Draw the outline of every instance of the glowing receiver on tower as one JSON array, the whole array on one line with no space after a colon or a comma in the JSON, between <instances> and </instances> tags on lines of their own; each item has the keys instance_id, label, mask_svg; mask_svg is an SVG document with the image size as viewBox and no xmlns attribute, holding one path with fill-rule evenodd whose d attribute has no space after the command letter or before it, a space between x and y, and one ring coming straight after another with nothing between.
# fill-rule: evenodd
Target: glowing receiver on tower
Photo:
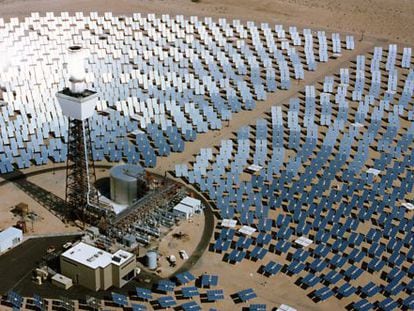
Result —
<instances>
[{"instance_id":1,"label":"glowing receiver on tower","mask_svg":"<svg viewBox=\"0 0 414 311\"><path fill-rule=\"evenodd\" d=\"M98 96L96 92L86 89L86 72L84 66L84 60L86 56L86 52L79 46L71 46L68 50L68 58L67 69L69 73L69 77L70 87L65 89L57 94L57 95L63 114L68 117L78 120L85 120L89 118L94 114Z\"/></svg>"},{"instance_id":2,"label":"glowing receiver on tower","mask_svg":"<svg viewBox=\"0 0 414 311\"><path fill-rule=\"evenodd\" d=\"M69 80L71 84L70 87L71 92L76 93L81 93L85 90L86 86L85 87L86 72L84 66L84 60L87 56L85 51L79 46L71 46L68 50L67 68L69 75Z\"/></svg>"}]
</instances>

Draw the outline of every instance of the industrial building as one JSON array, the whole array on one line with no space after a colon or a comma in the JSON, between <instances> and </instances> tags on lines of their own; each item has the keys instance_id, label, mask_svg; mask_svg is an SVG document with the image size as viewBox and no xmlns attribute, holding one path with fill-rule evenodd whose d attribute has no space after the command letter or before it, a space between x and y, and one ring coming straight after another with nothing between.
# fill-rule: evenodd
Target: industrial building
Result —
<instances>
[{"instance_id":1,"label":"industrial building","mask_svg":"<svg viewBox=\"0 0 414 311\"><path fill-rule=\"evenodd\" d=\"M120 288L124 286L128 281L135 277L135 255L123 250L119 250L113 254L102 250L82 242L80 242L62 254L60 260L61 273L65 276L71 278L74 284L83 286L95 291L108 289L112 286Z\"/></svg>"},{"instance_id":2,"label":"industrial building","mask_svg":"<svg viewBox=\"0 0 414 311\"><path fill-rule=\"evenodd\" d=\"M173 209L173 214L178 217L188 219L195 213L201 210L201 201L197 199L187 196L178 203Z\"/></svg>"},{"instance_id":3,"label":"industrial building","mask_svg":"<svg viewBox=\"0 0 414 311\"><path fill-rule=\"evenodd\" d=\"M193 209L190 206L180 203L173 208L173 214L178 217L181 218L189 219L194 213Z\"/></svg>"},{"instance_id":4,"label":"industrial building","mask_svg":"<svg viewBox=\"0 0 414 311\"><path fill-rule=\"evenodd\" d=\"M0 253L1 253L9 249L14 247L20 243L23 239L23 234L22 230L12 227L10 227L0 232Z\"/></svg>"}]
</instances>

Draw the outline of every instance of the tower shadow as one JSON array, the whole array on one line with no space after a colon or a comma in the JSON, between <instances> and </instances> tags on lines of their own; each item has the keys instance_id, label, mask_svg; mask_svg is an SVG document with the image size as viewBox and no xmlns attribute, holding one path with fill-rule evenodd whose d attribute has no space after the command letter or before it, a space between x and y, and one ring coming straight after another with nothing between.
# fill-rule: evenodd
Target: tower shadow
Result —
<instances>
[{"instance_id":1,"label":"tower shadow","mask_svg":"<svg viewBox=\"0 0 414 311\"><path fill-rule=\"evenodd\" d=\"M11 173L3 175L2 177L17 186L20 190L24 192L38 203L49 210L54 215L61 219L68 219L69 216L67 206L65 200L56 195L51 192L28 180L25 174L19 170L17 170Z\"/></svg>"}]
</instances>

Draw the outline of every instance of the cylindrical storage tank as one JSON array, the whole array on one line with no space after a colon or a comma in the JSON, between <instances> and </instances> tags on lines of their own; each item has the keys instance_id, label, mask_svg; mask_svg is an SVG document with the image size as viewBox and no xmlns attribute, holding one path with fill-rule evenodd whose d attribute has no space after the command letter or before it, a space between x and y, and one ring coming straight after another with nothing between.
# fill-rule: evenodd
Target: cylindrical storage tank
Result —
<instances>
[{"instance_id":1,"label":"cylindrical storage tank","mask_svg":"<svg viewBox=\"0 0 414 311\"><path fill-rule=\"evenodd\" d=\"M146 255L147 263L147 267L152 270L155 270L157 267L157 258L158 256L157 251L153 250L149 250Z\"/></svg>"},{"instance_id":2,"label":"cylindrical storage tank","mask_svg":"<svg viewBox=\"0 0 414 311\"><path fill-rule=\"evenodd\" d=\"M121 165L111 168L110 173L110 182L111 200L119 204L131 205L133 201L137 199L137 180L142 174L143 170L140 166L132 165L126 164L128 165Z\"/></svg>"}]
</instances>

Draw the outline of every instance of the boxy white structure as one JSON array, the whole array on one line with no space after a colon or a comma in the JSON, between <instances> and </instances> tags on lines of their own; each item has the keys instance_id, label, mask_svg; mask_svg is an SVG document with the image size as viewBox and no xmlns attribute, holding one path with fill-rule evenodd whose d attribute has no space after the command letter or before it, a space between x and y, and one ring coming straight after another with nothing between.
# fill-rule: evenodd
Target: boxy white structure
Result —
<instances>
[{"instance_id":1,"label":"boxy white structure","mask_svg":"<svg viewBox=\"0 0 414 311\"><path fill-rule=\"evenodd\" d=\"M23 234L22 230L12 227L10 227L0 232L0 253L4 252L9 249L14 247L22 242L23 238Z\"/></svg>"},{"instance_id":2,"label":"boxy white structure","mask_svg":"<svg viewBox=\"0 0 414 311\"><path fill-rule=\"evenodd\" d=\"M188 196L186 197L180 201L180 203L191 207L194 213L201 210L201 201L197 199Z\"/></svg>"},{"instance_id":3,"label":"boxy white structure","mask_svg":"<svg viewBox=\"0 0 414 311\"><path fill-rule=\"evenodd\" d=\"M188 219L193 216L194 213L200 211L201 209L201 201L197 199L190 197L187 196L178 203L173 209L173 214L181 218L181 217L187 219Z\"/></svg>"},{"instance_id":4,"label":"boxy white structure","mask_svg":"<svg viewBox=\"0 0 414 311\"><path fill-rule=\"evenodd\" d=\"M74 285L81 285L92 290L106 290L112 286L119 288L123 287L125 284L135 277L136 271L135 272L136 264L135 255L123 250L119 250L112 254L88 244L81 242L64 252L60 257L60 261L61 273L72 280Z\"/></svg>"},{"instance_id":5,"label":"boxy white structure","mask_svg":"<svg viewBox=\"0 0 414 311\"><path fill-rule=\"evenodd\" d=\"M192 217L194 212L192 207L186 205L181 203L178 203L173 209L173 214L181 218L185 218L187 220L191 217Z\"/></svg>"}]
</instances>

